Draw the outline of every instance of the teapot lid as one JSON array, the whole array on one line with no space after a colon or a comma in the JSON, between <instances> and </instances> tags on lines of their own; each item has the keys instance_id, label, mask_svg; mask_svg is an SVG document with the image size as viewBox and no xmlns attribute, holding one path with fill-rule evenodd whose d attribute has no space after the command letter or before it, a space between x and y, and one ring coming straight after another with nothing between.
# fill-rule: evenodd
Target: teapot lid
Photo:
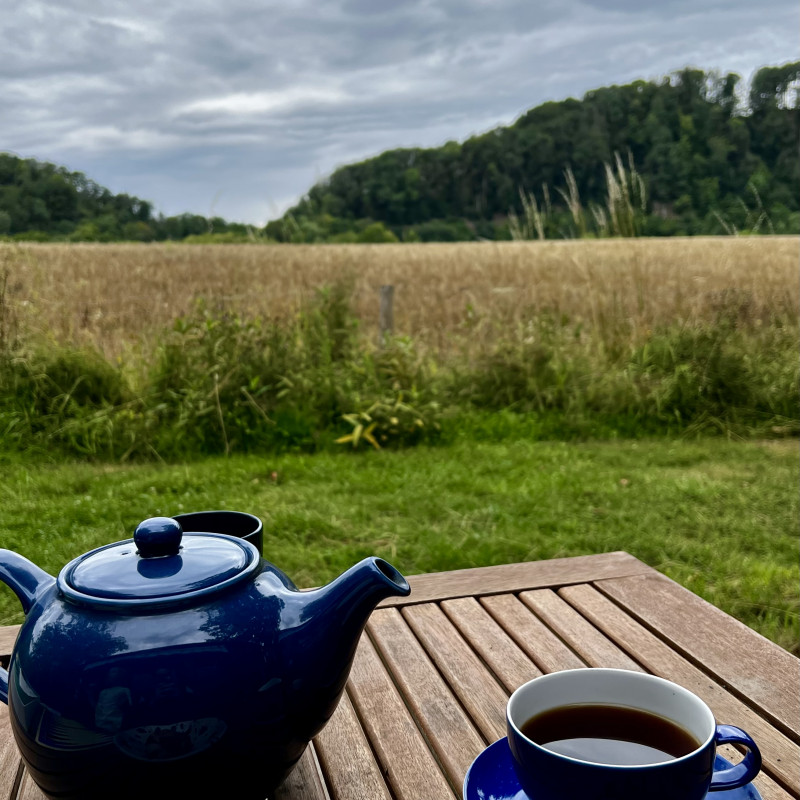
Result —
<instances>
[{"instance_id":1,"label":"teapot lid","mask_svg":"<svg viewBox=\"0 0 800 800\"><path fill-rule=\"evenodd\" d=\"M236 537L215 533L192 533L184 536L179 521L168 517L155 517L140 523L131 539L97 548L73 560L61 572L58 578L58 587L70 599L89 605L132 607L170 605L226 588L260 570L260 555L253 545Z\"/></svg>"}]
</instances>

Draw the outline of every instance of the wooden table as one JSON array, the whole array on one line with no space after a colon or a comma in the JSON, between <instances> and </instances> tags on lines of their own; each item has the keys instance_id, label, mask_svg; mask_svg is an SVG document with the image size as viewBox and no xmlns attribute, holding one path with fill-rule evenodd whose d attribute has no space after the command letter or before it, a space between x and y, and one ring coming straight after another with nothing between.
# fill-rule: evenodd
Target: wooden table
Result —
<instances>
[{"instance_id":1,"label":"wooden table","mask_svg":"<svg viewBox=\"0 0 800 800\"><path fill-rule=\"evenodd\" d=\"M765 800L800 798L800 660L625 552L508 565L410 577L411 597L385 602L373 613L359 647L346 692L336 712L277 794L274 800L450 800L461 797L462 781L471 762L486 746L505 735L505 703L516 686L544 672L592 665L646 671L679 683L705 699L719 720L744 728L760 743L765 767L755 782ZM7 709L0 706L0 799L41 800L42 795L26 775L9 730ZM9 654L17 629L0 629L0 655ZM727 745L722 754L733 761L741 756Z\"/></svg>"}]
</instances>

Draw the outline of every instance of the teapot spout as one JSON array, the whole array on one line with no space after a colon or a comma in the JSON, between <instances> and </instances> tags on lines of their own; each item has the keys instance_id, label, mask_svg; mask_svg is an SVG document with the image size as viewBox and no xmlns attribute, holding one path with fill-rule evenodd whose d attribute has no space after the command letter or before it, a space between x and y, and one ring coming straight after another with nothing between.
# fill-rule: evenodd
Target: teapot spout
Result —
<instances>
[{"instance_id":1,"label":"teapot spout","mask_svg":"<svg viewBox=\"0 0 800 800\"><path fill-rule=\"evenodd\" d=\"M355 610L355 606L362 606L364 613L362 628L371 612L380 601L392 596L408 596L411 590L409 584L402 574L383 558L369 557L354 565L329 584L318 591L330 602L342 608Z\"/></svg>"},{"instance_id":2,"label":"teapot spout","mask_svg":"<svg viewBox=\"0 0 800 800\"><path fill-rule=\"evenodd\" d=\"M347 659L347 670L360 637L370 615L380 601L393 596L408 596L411 590L407 581L391 564L381 558L369 557L356 564L326 586L314 591L316 596L306 609L328 633L329 646L337 650L343 650L342 656Z\"/></svg>"},{"instance_id":3,"label":"teapot spout","mask_svg":"<svg viewBox=\"0 0 800 800\"><path fill-rule=\"evenodd\" d=\"M313 724L302 732L309 740L324 725L333 713L346 683L360 637L370 615L379 602L388 597L409 595L411 590L407 581L392 565L380 558L369 557L356 564L326 586L306 592L290 593L301 605L295 618L300 623L283 630L284 652L296 655L287 665L294 676L296 719L308 719Z\"/></svg>"}]
</instances>

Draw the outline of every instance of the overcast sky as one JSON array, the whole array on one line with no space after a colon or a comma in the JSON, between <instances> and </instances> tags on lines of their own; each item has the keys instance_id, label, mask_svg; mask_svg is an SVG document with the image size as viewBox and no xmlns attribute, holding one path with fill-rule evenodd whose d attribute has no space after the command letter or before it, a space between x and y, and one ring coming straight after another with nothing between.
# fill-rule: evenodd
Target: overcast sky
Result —
<instances>
[{"instance_id":1,"label":"overcast sky","mask_svg":"<svg viewBox=\"0 0 800 800\"><path fill-rule=\"evenodd\" d=\"M579 97L593 88L664 76L685 66L738 73L747 81L759 67L799 60L800 4L795 0L245 0L52 0L0 0L0 150L56 163L81 172L116 193L124 192L150 201L166 215L190 212L260 225L276 217L333 169L394 147L435 146L506 124L543 101Z\"/></svg>"}]
</instances>

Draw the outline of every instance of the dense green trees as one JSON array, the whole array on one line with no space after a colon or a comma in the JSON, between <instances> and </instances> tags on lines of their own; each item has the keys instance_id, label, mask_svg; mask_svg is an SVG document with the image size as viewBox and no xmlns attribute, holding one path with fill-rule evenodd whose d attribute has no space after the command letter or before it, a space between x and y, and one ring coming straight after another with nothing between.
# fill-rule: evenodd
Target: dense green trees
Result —
<instances>
[{"instance_id":1,"label":"dense green trees","mask_svg":"<svg viewBox=\"0 0 800 800\"><path fill-rule=\"evenodd\" d=\"M249 233L243 224L229 223L220 218L207 219L199 215L187 214L169 217L154 214L152 203L124 194L114 194L79 172L70 172L65 168L31 159L23 159L8 153L0 153L0 236L39 240L64 239L75 241L113 241L117 240L146 241L171 239L182 240L190 236L207 236L211 233L245 238Z\"/></svg>"},{"instance_id":2,"label":"dense green trees","mask_svg":"<svg viewBox=\"0 0 800 800\"><path fill-rule=\"evenodd\" d=\"M583 98L544 103L521 116L514 124L434 149L397 149L340 169L316 185L283 218L269 223L257 236L288 242L446 241L523 236L554 238L584 236L706 234L742 232L799 233L800 217L797 188L800 183L800 110L798 100L800 62L760 68L745 93L738 75L709 73L688 67L657 82L641 81L589 91ZM93 241L187 239L245 241L254 234L245 225L189 214L170 217L156 216L151 203L123 194L115 195L78 172L0 152L0 236Z\"/></svg>"},{"instance_id":3,"label":"dense green trees","mask_svg":"<svg viewBox=\"0 0 800 800\"><path fill-rule=\"evenodd\" d=\"M286 241L328 240L331 227L364 225L364 220L381 221L403 239L509 238L509 213L525 213L525 199L532 199L544 214L542 231L546 237L613 234L609 221L609 174L631 178L617 171L617 155L641 177L647 198L638 232L651 235L721 233L737 231L800 232L798 198L800 119L797 96L800 62L758 70L746 98L740 95L740 77L685 69L657 82L637 81L629 85L608 87L589 92L579 101L549 102L528 111L512 125L435 149L398 149L340 169L318 184L281 220L269 224L270 235ZM575 214L575 203L580 203L582 217ZM567 176L575 177L571 188Z\"/></svg>"}]
</instances>

